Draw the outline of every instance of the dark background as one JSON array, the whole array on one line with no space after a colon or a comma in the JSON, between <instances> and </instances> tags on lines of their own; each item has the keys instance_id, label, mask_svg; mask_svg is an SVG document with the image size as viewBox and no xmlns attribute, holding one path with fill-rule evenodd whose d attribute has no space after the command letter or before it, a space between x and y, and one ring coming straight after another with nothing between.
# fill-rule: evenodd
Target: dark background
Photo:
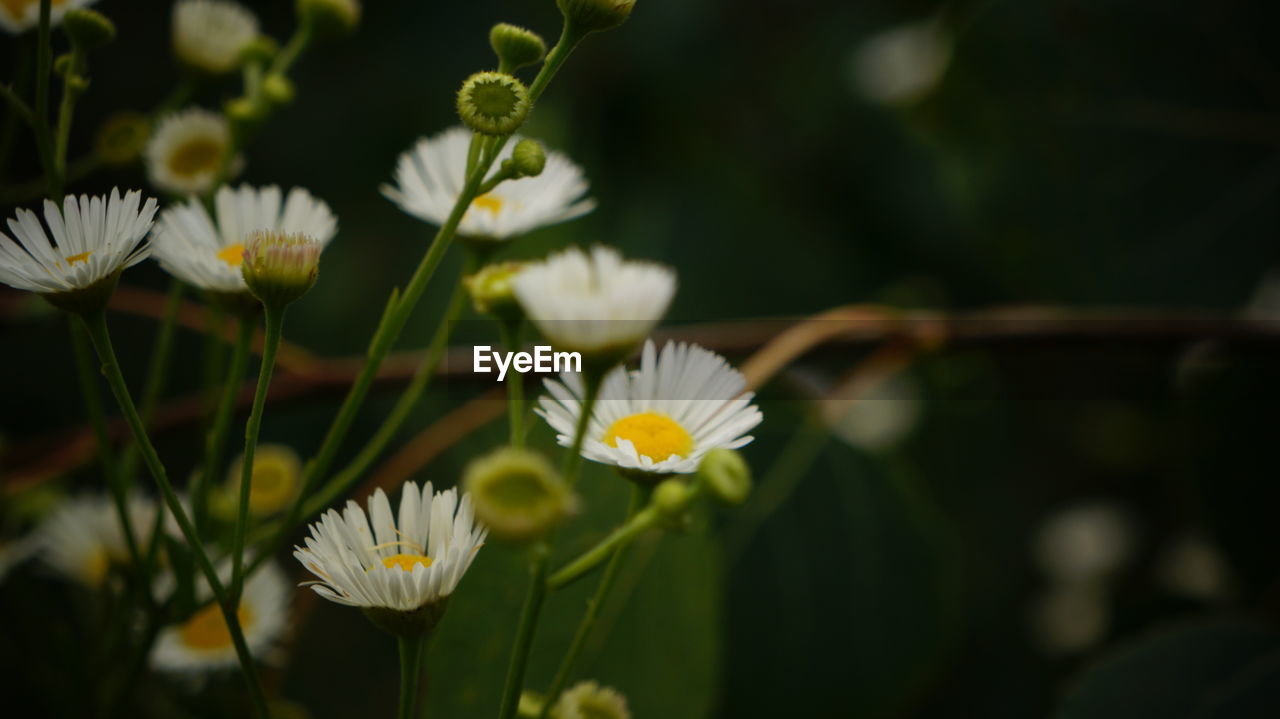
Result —
<instances>
[{"instance_id":1,"label":"dark background","mask_svg":"<svg viewBox=\"0 0 1280 719\"><path fill-rule=\"evenodd\" d=\"M670 315L677 322L801 316L861 301L955 312L1017 303L1105 310L1124 316L1155 308L1239 314L1280 258L1280 69L1274 3L1235 0L975 2L641 0L624 28L588 39L560 74L524 129L583 164L601 208L583 220L535 233L508 253L530 258L562 244L603 242L677 267L682 285ZM692 532L653 546L603 645L591 647L582 672L621 688L639 717L1096 716L1274 716L1280 646L1273 629L1280 608L1275 341L1202 344L1118 337L1106 341L966 346L928 356L908 372L923 401L919 422L902 442L874 449L826 436L801 397L828 384L863 356L852 348L814 356L763 392L764 423L746 454L763 482L803 476L796 491L728 561L722 539L737 528L733 512L706 516ZM298 101L277 113L248 149L244 182L304 186L331 204L341 223L315 291L291 313L287 337L322 355L360 354L391 286L405 281L433 232L379 196L399 154L417 138L454 124L453 93L465 75L492 64L485 33L499 19L529 26L553 41L559 22L552 0L454 3L369 0L357 35L309 53L294 72ZM1107 501L1129 517L1134 553L1104 585L1105 628L1084 647L1058 651L1038 640L1029 617L1052 583L1034 561L1031 538L1049 515L1083 501ZM429 664L435 716L489 716L525 575L509 550L492 544L460 590ZM311 612L276 690L322 717L390 711L395 698L394 649L350 610L326 604ZM64 328L52 312L2 290L0 431L10 445L81 421ZM104 0L95 6L118 22L119 41L92 57L93 84L78 112L71 155L88 150L95 127L115 109L151 107L177 79L168 58L168 3ZM860 93L853 68L859 47L879 32L938 14L955 47L939 84L913 104L883 104ZM1229 577L1213 595L1188 598L1157 581L1163 551L1188 532L1207 538ZM270 412L263 438L314 449L335 405L322 396ZM531 682L544 685L582 598L570 593L548 617ZM608 526L622 497L615 478L600 470L584 479L593 513L582 542ZM140 380L154 325L126 316L112 320L126 370ZM419 477L450 485L467 458L502 440L497 425L452 450ZM58 681L55 667L22 655L13 639L3 665L34 677L13 695L32 700ZM435 281L400 344L425 345L448 290ZM200 338L182 333L175 392L198 385ZM266 31L282 38L291 30L291 2L253 2ZM97 173L72 191L144 186L141 168ZM201 438L194 432L163 437L161 451L177 468L190 465ZM20 134L5 183L32 178L37 169L27 134ZM421 407L414 432L458 402L452 390ZM151 263L125 275L131 285L163 289L164 275ZM383 392L351 436L365 438L394 397ZM45 585L23 598L6 582L5 599L26 607L58 592ZM153 679L158 692L200 714L186 689ZM233 95L235 84L200 95L206 107ZM477 322L458 341L490 340ZM12 69L13 38L3 38L0 55ZM212 689L238 691L234 675ZM440 276L458 272L455 251ZM97 482L90 472L65 486Z\"/></svg>"}]
</instances>

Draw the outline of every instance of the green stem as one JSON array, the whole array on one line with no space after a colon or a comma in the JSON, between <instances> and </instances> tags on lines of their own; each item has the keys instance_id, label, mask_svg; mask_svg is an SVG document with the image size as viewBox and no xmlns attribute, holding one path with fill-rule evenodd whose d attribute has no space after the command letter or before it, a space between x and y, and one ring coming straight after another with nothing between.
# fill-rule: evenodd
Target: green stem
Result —
<instances>
[{"instance_id":1,"label":"green stem","mask_svg":"<svg viewBox=\"0 0 1280 719\"><path fill-rule=\"evenodd\" d=\"M571 487L576 484L578 471L581 464L581 451L603 380L603 375L598 375L590 372L586 372L581 375L584 386L584 394L581 404L581 409L572 444L569 450L564 456L562 467L562 475Z\"/></svg>"},{"instance_id":2,"label":"green stem","mask_svg":"<svg viewBox=\"0 0 1280 719\"><path fill-rule=\"evenodd\" d=\"M282 74L286 73L311 42L313 35L310 25L303 23L298 26L290 40L276 57L270 69L272 74Z\"/></svg>"},{"instance_id":3,"label":"green stem","mask_svg":"<svg viewBox=\"0 0 1280 719\"><path fill-rule=\"evenodd\" d=\"M193 94L195 89L195 82L190 74L184 73L175 87L149 114L149 119L154 122L170 112L174 111L187 102Z\"/></svg>"},{"instance_id":4,"label":"green stem","mask_svg":"<svg viewBox=\"0 0 1280 719\"><path fill-rule=\"evenodd\" d=\"M605 603L626 555L627 544L623 543L611 549L611 558L592 598L588 601L586 610L580 622L570 647L560 665L550 687L546 693L543 707L540 717L545 718L567 683L575 663L579 657ZM633 485L627 516L628 520L623 528L641 525L631 536L633 537L655 522L658 516L656 509L651 507L641 510L647 501L650 492L639 485ZM647 513L653 518L641 523L635 522ZM553 576L550 585L556 580Z\"/></svg>"},{"instance_id":5,"label":"green stem","mask_svg":"<svg viewBox=\"0 0 1280 719\"><path fill-rule=\"evenodd\" d=\"M213 593L222 612L234 645L243 675L260 719L269 719L266 701L239 619L236 606L227 601L226 591L171 483L138 413L123 377L111 343L104 313L98 312L85 316L79 316L96 349L109 385L142 453L143 459L176 521Z\"/></svg>"},{"instance_id":6,"label":"green stem","mask_svg":"<svg viewBox=\"0 0 1280 719\"><path fill-rule=\"evenodd\" d=\"M286 308L282 305L277 307L267 303L264 308L266 330L260 370L251 413L246 424L245 441L238 501L238 507L232 551L233 569L230 597L233 602L238 601L243 587L244 577L244 550L248 521L249 502L254 466L254 458L277 350L281 340L284 317Z\"/></svg>"},{"instance_id":7,"label":"green stem","mask_svg":"<svg viewBox=\"0 0 1280 719\"><path fill-rule=\"evenodd\" d=\"M518 708L521 689L542 605L546 595L545 580L549 558L549 548L543 543L534 548L530 566L530 582L523 605L505 681L499 715L500 719L512 719Z\"/></svg>"},{"instance_id":8,"label":"green stem","mask_svg":"<svg viewBox=\"0 0 1280 719\"><path fill-rule=\"evenodd\" d=\"M98 457L102 472L110 491L117 516L122 528L132 566L138 570L143 569L141 553L128 508L128 498L129 486L113 458L104 410L91 358L92 351L88 337L82 328L77 325L70 328L78 379L84 398L86 409L98 446Z\"/></svg>"},{"instance_id":9,"label":"green stem","mask_svg":"<svg viewBox=\"0 0 1280 719\"><path fill-rule=\"evenodd\" d=\"M55 164L49 125L49 91L52 62L51 41L51 0L41 0L40 4L37 55L35 125L34 131L37 148L44 170L50 198L59 203L63 196L61 182Z\"/></svg>"},{"instance_id":10,"label":"green stem","mask_svg":"<svg viewBox=\"0 0 1280 719\"><path fill-rule=\"evenodd\" d=\"M15 112L15 116L23 120L26 124L34 129L36 121L32 110L9 85L0 85L0 97L3 97L10 105Z\"/></svg>"},{"instance_id":11,"label":"green stem","mask_svg":"<svg viewBox=\"0 0 1280 719\"><path fill-rule=\"evenodd\" d=\"M421 672L421 663L423 648L426 643L426 634L416 636L398 638L400 665L400 690L398 719L412 719L415 715L414 709L416 705Z\"/></svg>"},{"instance_id":12,"label":"green stem","mask_svg":"<svg viewBox=\"0 0 1280 719\"><path fill-rule=\"evenodd\" d=\"M531 103L535 103L541 95L572 52L587 34L575 26L566 19L563 26L561 35L556 45L549 51L544 63L535 79L529 88L529 98Z\"/></svg>"},{"instance_id":13,"label":"green stem","mask_svg":"<svg viewBox=\"0 0 1280 719\"><path fill-rule=\"evenodd\" d=\"M148 368L148 373L139 407L143 422L149 425L156 405L169 379L177 316L181 307L184 288L182 281L174 278L171 282ZM132 477L136 471L139 457L136 445L130 444L125 447L120 460L121 473L126 477Z\"/></svg>"},{"instance_id":14,"label":"green stem","mask_svg":"<svg viewBox=\"0 0 1280 719\"><path fill-rule=\"evenodd\" d=\"M645 531L657 524L661 516L656 508L649 507L642 510L629 511L627 521L608 535L605 539L554 573L548 580L548 588L554 590L562 589L584 576L605 560L618 555L618 551L624 548Z\"/></svg>"},{"instance_id":15,"label":"green stem","mask_svg":"<svg viewBox=\"0 0 1280 719\"><path fill-rule=\"evenodd\" d=\"M60 182L65 181L66 160L75 104L81 91L74 86L79 79L85 64L85 56L82 51L73 46L70 62L63 80L63 92L59 110L54 157L54 162Z\"/></svg>"},{"instance_id":16,"label":"green stem","mask_svg":"<svg viewBox=\"0 0 1280 719\"><path fill-rule=\"evenodd\" d=\"M203 468L196 477L192 492L192 501L194 521L198 529L202 529L207 525L209 500L212 489L221 470L221 462L241 382L246 370L256 323L250 315L243 315L238 318L238 332L232 355L231 363L206 441Z\"/></svg>"},{"instance_id":17,"label":"green stem","mask_svg":"<svg viewBox=\"0 0 1280 719\"><path fill-rule=\"evenodd\" d=\"M524 375L513 368L506 384L511 446L519 448L524 444L524 429L523 425L524 413L523 393L524 387ZM520 348L523 323L519 321L512 323L499 319L499 325L503 343L509 352L517 352Z\"/></svg>"}]
</instances>

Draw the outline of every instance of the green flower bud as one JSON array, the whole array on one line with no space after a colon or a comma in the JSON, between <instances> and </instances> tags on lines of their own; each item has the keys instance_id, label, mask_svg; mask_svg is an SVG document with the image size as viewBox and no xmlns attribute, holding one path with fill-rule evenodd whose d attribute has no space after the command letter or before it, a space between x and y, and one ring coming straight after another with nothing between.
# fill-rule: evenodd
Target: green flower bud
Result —
<instances>
[{"instance_id":1,"label":"green flower bud","mask_svg":"<svg viewBox=\"0 0 1280 719\"><path fill-rule=\"evenodd\" d=\"M544 58L547 50L545 42L541 37L529 30L505 23L499 23L493 27L490 33L490 43L503 68L510 71L539 62Z\"/></svg>"},{"instance_id":2,"label":"green flower bud","mask_svg":"<svg viewBox=\"0 0 1280 719\"><path fill-rule=\"evenodd\" d=\"M275 39L264 35L259 35L245 45L240 55L241 63L266 65L273 61L279 50L279 45Z\"/></svg>"},{"instance_id":3,"label":"green flower bud","mask_svg":"<svg viewBox=\"0 0 1280 719\"><path fill-rule=\"evenodd\" d=\"M265 103L256 102L246 97L239 97L228 101L224 107L224 113L233 133L242 136L247 131L255 127L266 119L268 113L268 109Z\"/></svg>"},{"instance_id":4,"label":"green flower bud","mask_svg":"<svg viewBox=\"0 0 1280 719\"><path fill-rule=\"evenodd\" d=\"M150 134L150 123L146 116L136 112L126 111L111 116L99 129L95 139L94 152L98 159L106 165L121 166L134 162L143 152Z\"/></svg>"},{"instance_id":5,"label":"green flower bud","mask_svg":"<svg viewBox=\"0 0 1280 719\"><path fill-rule=\"evenodd\" d=\"M529 139L522 139L515 147L509 162L516 173L516 177L532 177L540 175L545 167L546 161L545 151L539 142Z\"/></svg>"},{"instance_id":6,"label":"green flower bud","mask_svg":"<svg viewBox=\"0 0 1280 719\"><path fill-rule=\"evenodd\" d=\"M88 51L102 47L113 41L116 35L116 29L112 21L97 11L83 8L75 8L67 11L63 17L63 27L73 46L81 50Z\"/></svg>"},{"instance_id":7,"label":"green flower bud","mask_svg":"<svg viewBox=\"0 0 1280 719\"><path fill-rule=\"evenodd\" d=\"M361 15L361 7L358 0L297 0L297 13L302 23L310 26L314 32L322 36L335 36L350 32L358 26Z\"/></svg>"},{"instance_id":8,"label":"green flower bud","mask_svg":"<svg viewBox=\"0 0 1280 719\"><path fill-rule=\"evenodd\" d=\"M682 480L672 478L664 481L655 488L651 501L665 519L677 522L682 519L694 500L695 495L692 489Z\"/></svg>"},{"instance_id":9,"label":"green flower bud","mask_svg":"<svg viewBox=\"0 0 1280 719\"><path fill-rule=\"evenodd\" d=\"M726 505L736 505L744 501L751 491L752 483L750 468L738 452L721 448L716 448L707 453L699 466L697 474L699 478L716 498Z\"/></svg>"},{"instance_id":10,"label":"green flower bud","mask_svg":"<svg viewBox=\"0 0 1280 719\"><path fill-rule=\"evenodd\" d=\"M279 73L273 73L268 75L263 79L262 90L269 101L275 105L284 105L292 102L296 95L295 86L289 78Z\"/></svg>"},{"instance_id":11,"label":"green flower bud","mask_svg":"<svg viewBox=\"0 0 1280 719\"><path fill-rule=\"evenodd\" d=\"M241 268L243 277L251 293L269 307L283 307L298 299L311 289L317 278L321 245L315 240L300 234L285 234L266 232L255 232L247 243Z\"/></svg>"},{"instance_id":12,"label":"green flower bud","mask_svg":"<svg viewBox=\"0 0 1280 719\"><path fill-rule=\"evenodd\" d=\"M526 88L519 80L509 74L494 72L481 72L473 75L465 81L457 96L457 108L462 121L475 132L492 135L504 135L512 133L522 125L528 114L530 107Z\"/></svg>"},{"instance_id":13,"label":"green flower bud","mask_svg":"<svg viewBox=\"0 0 1280 719\"><path fill-rule=\"evenodd\" d=\"M515 297L513 287L514 278L528 263L516 262L501 262L488 265L463 280L477 313L496 317L505 320L515 321L523 318L523 311Z\"/></svg>"},{"instance_id":14,"label":"green flower bud","mask_svg":"<svg viewBox=\"0 0 1280 719\"><path fill-rule=\"evenodd\" d=\"M635 4L635 0L557 0L557 4L566 20L586 32L607 30L619 26L630 16Z\"/></svg>"},{"instance_id":15,"label":"green flower bud","mask_svg":"<svg viewBox=\"0 0 1280 719\"><path fill-rule=\"evenodd\" d=\"M463 486L470 495L477 517L496 538L511 542L528 542L544 536L575 510L576 502L569 487L544 457L532 451L513 448L504 448L473 461L467 468L463 480Z\"/></svg>"}]
</instances>

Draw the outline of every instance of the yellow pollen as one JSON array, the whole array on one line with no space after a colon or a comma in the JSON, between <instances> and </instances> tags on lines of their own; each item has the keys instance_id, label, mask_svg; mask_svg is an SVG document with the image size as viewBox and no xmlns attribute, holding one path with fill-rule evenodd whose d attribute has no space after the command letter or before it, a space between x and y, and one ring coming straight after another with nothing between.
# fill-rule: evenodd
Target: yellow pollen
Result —
<instances>
[{"instance_id":1,"label":"yellow pollen","mask_svg":"<svg viewBox=\"0 0 1280 719\"><path fill-rule=\"evenodd\" d=\"M178 630L183 642L187 647L198 650L214 650L231 648L233 643L230 633L220 609L216 604L211 604L194 613ZM238 609L237 613L241 626L247 630L253 617L243 603Z\"/></svg>"},{"instance_id":2,"label":"yellow pollen","mask_svg":"<svg viewBox=\"0 0 1280 719\"><path fill-rule=\"evenodd\" d=\"M383 565L387 568L398 568L404 571L412 572L416 565L420 564L425 567L430 567L433 561L429 556L400 553L383 559Z\"/></svg>"},{"instance_id":3,"label":"yellow pollen","mask_svg":"<svg viewBox=\"0 0 1280 719\"><path fill-rule=\"evenodd\" d=\"M230 267L237 268L242 264L245 247L243 243L235 243L225 247L218 252L216 256Z\"/></svg>"},{"instance_id":4,"label":"yellow pollen","mask_svg":"<svg viewBox=\"0 0 1280 719\"><path fill-rule=\"evenodd\" d=\"M475 198L472 203L472 207L487 211L495 216L502 210L504 203L503 199L491 193L486 193Z\"/></svg>"},{"instance_id":5,"label":"yellow pollen","mask_svg":"<svg viewBox=\"0 0 1280 719\"><path fill-rule=\"evenodd\" d=\"M68 265L73 265L78 262L85 262L92 253L92 250L69 256L65 258Z\"/></svg>"},{"instance_id":6,"label":"yellow pollen","mask_svg":"<svg viewBox=\"0 0 1280 719\"><path fill-rule=\"evenodd\" d=\"M171 172L181 177L192 177L202 173L216 171L220 165L224 149L222 143L206 137L196 137L176 148L169 157L167 164Z\"/></svg>"},{"instance_id":7,"label":"yellow pollen","mask_svg":"<svg viewBox=\"0 0 1280 719\"><path fill-rule=\"evenodd\" d=\"M639 454L645 456L656 462L664 461L673 455L684 457L689 455L693 448L693 440L690 434L676 422L667 416L653 412L645 412L627 416L616 421L609 427L602 440L607 445L618 447L618 440L629 440Z\"/></svg>"}]
</instances>

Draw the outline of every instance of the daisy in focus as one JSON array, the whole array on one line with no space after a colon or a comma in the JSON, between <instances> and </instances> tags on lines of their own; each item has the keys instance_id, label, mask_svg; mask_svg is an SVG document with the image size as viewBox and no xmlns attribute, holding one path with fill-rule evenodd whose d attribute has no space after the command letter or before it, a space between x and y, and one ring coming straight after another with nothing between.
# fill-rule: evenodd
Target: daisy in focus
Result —
<instances>
[{"instance_id":1,"label":"daisy in focus","mask_svg":"<svg viewBox=\"0 0 1280 719\"><path fill-rule=\"evenodd\" d=\"M222 612L215 602L199 609L183 622L161 629L151 655L151 664L158 669L172 672L229 669L238 666L237 657L231 635ZM237 613L250 653L259 658L275 643L287 627L290 590L283 570L272 562L250 577L246 583ZM208 594L207 584L203 584L204 594Z\"/></svg>"},{"instance_id":2,"label":"daisy in focus","mask_svg":"<svg viewBox=\"0 0 1280 719\"><path fill-rule=\"evenodd\" d=\"M109 576L111 567L127 564L129 560L128 544L113 502L106 494L70 497L53 510L36 531L35 540L38 553L43 562L63 577L93 588L102 586ZM127 509L135 536L140 542L139 548L144 549L142 540L154 520L157 507L151 500L140 497L131 497Z\"/></svg>"},{"instance_id":3,"label":"daisy in focus","mask_svg":"<svg viewBox=\"0 0 1280 719\"><path fill-rule=\"evenodd\" d=\"M393 512L385 493L379 488L369 500L369 515L355 502L350 500L341 514L332 509L313 525L303 547L295 547L294 556L319 579L309 585L321 596L339 604L362 608L375 622L394 633L427 631L438 619L443 607L474 559L488 532L475 522L470 495L463 495L460 502L455 488L434 494L430 481L420 489L414 482L404 483L397 516ZM428 626L417 626L418 614Z\"/></svg>"},{"instance_id":4,"label":"daisy in focus","mask_svg":"<svg viewBox=\"0 0 1280 719\"><path fill-rule=\"evenodd\" d=\"M583 216L595 208L595 200L583 198L589 187L581 168L560 152L549 152L542 174L503 182L491 191L476 198L462 219L458 231L461 236L492 241L504 241L540 228ZM438 226L445 222L465 183L467 159L472 132L460 126L423 139L399 157L395 174L396 186L384 185L381 193L407 213ZM521 138L513 136L495 162L493 173L511 154Z\"/></svg>"},{"instance_id":5,"label":"daisy in focus","mask_svg":"<svg viewBox=\"0 0 1280 719\"><path fill-rule=\"evenodd\" d=\"M175 55L187 66L212 74L223 74L236 70L241 63L244 50L258 36L258 21L250 11L237 3L224 0L182 0L173 7L172 36Z\"/></svg>"},{"instance_id":6,"label":"daisy in focus","mask_svg":"<svg viewBox=\"0 0 1280 719\"><path fill-rule=\"evenodd\" d=\"M0 26L9 33L15 35L36 28L39 23L40 9L40 0L0 0ZM53 0L51 4L51 26L58 25L67 11L74 8L82 8L93 4L97 0Z\"/></svg>"},{"instance_id":7,"label":"daisy in focus","mask_svg":"<svg viewBox=\"0 0 1280 719\"><path fill-rule=\"evenodd\" d=\"M44 216L48 234L33 211L20 209L7 224L16 242L0 231L0 281L18 289L40 293L58 305L61 298L109 283L113 286L118 273L148 257L151 249L142 242L152 224L156 209L156 199L149 198L143 204L141 192L131 190L122 198L114 188L110 196L66 196L61 209L49 199L44 202Z\"/></svg>"},{"instance_id":8,"label":"daisy in focus","mask_svg":"<svg viewBox=\"0 0 1280 719\"><path fill-rule=\"evenodd\" d=\"M630 371L620 367L606 375L583 442L582 457L593 461L648 474L688 474L696 471L706 453L715 448L738 449L754 439L746 434L763 420L760 410L752 402L754 394L744 391L746 379L721 356L697 346L669 341L659 355L652 340L645 343L639 370ZM559 445L571 448L585 392L580 374L563 373L559 381L546 380L549 396L541 397L536 411L556 432Z\"/></svg>"},{"instance_id":9,"label":"daisy in focus","mask_svg":"<svg viewBox=\"0 0 1280 719\"><path fill-rule=\"evenodd\" d=\"M168 115L159 121L146 147L145 160L149 180L158 190L180 196L205 194L212 189L231 146L231 135L229 126L223 115L198 108L190 108ZM231 161L230 170L233 175L242 163L238 157Z\"/></svg>"},{"instance_id":10,"label":"daisy in focus","mask_svg":"<svg viewBox=\"0 0 1280 719\"><path fill-rule=\"evenodd\" d=\"M647 262L626 260L613 248L596 246L588 253L573 247L525 267L514 278L514 292L527 317L558 350L582 352L585 361L589 356L604 356L620 361L645 339L665 313L675 293L676 281L674 272L665 266Z\"/></svg>"},{"instance_id":11,"label":"daisy in focus","mask_svg":"<svg viewBox=\"0 0 1280 719\"><path fill-rule=\"evenodd\" d=\"M301 188L293 188L285 197L276 185L258 188L243 185L237 188L222 187L215 196L216 223L199 200L195 199L170 206L160 213L152 239L153 253L164 269L185 282L208 291L227 294L238 294L248 292L241 270L247 240L256 233L303 235L325 246L336 234L337 222L328 205Z\"/></svg>"}]
</instances>

